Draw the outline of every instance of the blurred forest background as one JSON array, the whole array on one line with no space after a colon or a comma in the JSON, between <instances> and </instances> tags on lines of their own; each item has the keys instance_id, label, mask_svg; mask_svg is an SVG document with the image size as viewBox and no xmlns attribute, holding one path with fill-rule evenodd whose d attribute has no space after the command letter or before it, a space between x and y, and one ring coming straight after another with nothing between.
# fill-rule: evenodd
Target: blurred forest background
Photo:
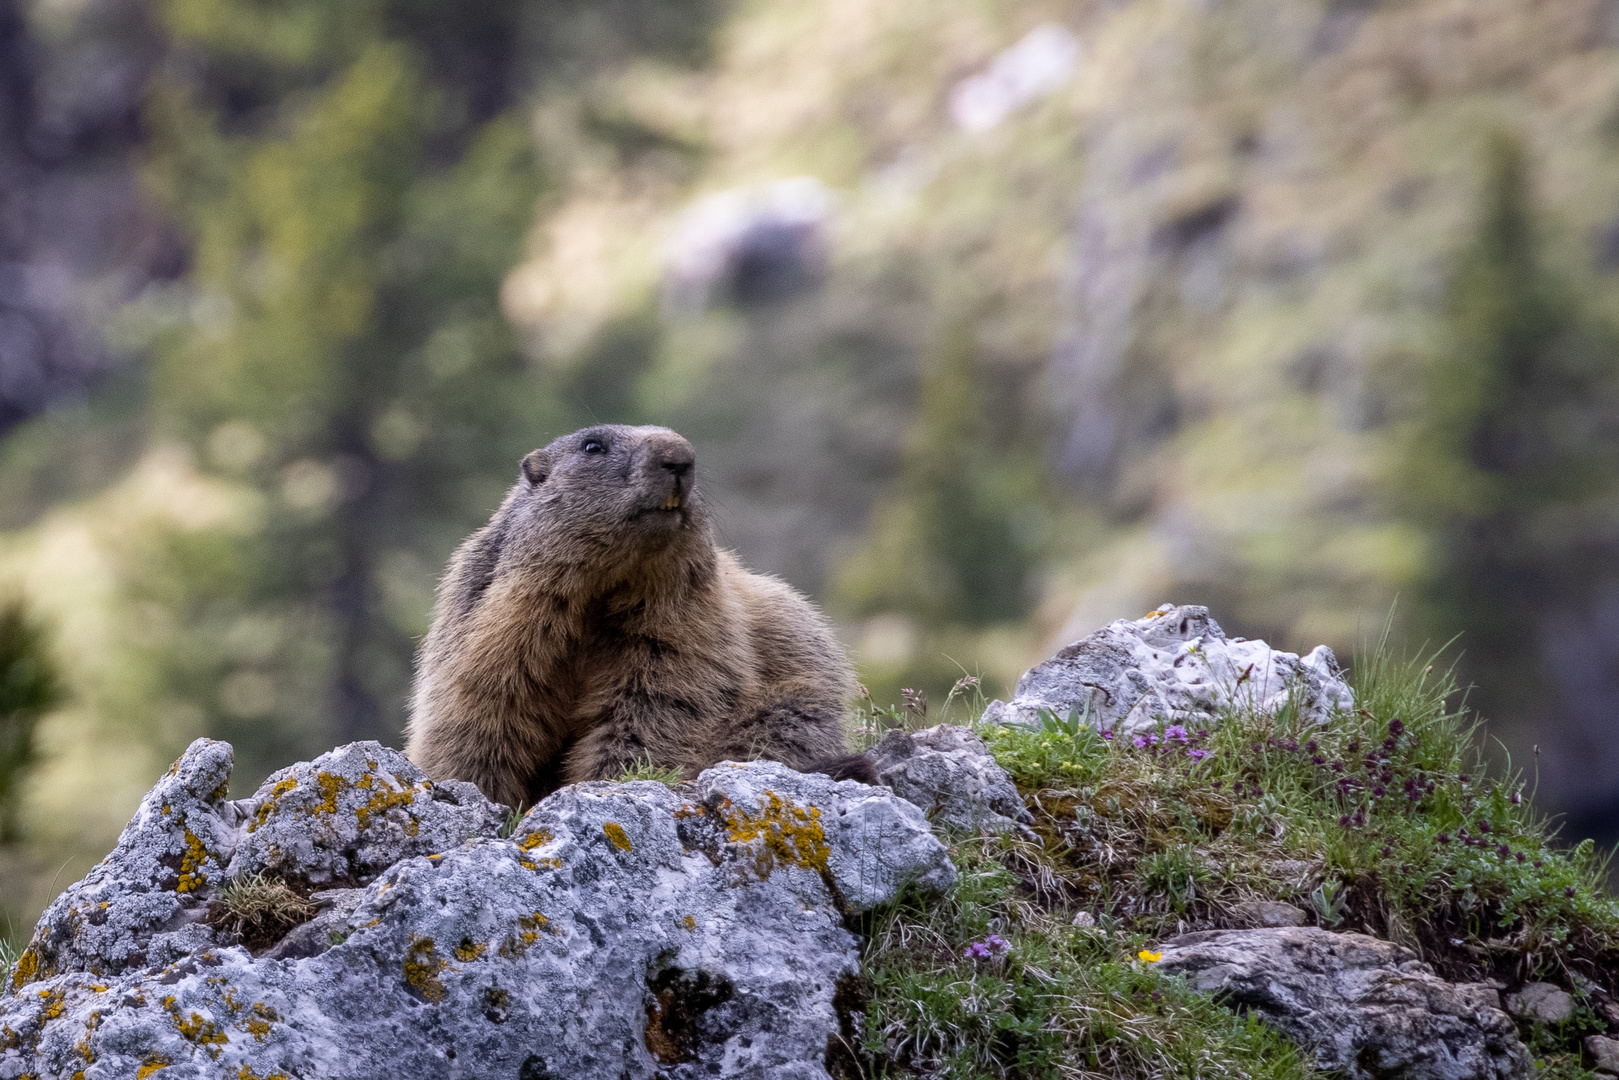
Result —
<instances>
[{"instance_id":1,"label":"blurred forest background","mask_svg":"<svg viewBox=\"0 0 1619 1080\"><path fill-rule=\"evenodd\" d=\"M22 934L49 896L103 854L158 771L199 734L236 744L238 795L276 768L353 738L399 742L414 643L427 629L433 583L452 547L496 506L524 451L592 420L665 423L693 438L726 544L817 597L837 619L879 704L919 687L937 700L967 670L995 696L1057 645L1166 601L1208 604L1230 632L1348 655L1390 618L1402 648L1451 640L1490 731L1577 835L1611 836L1619 809L1619 0L19 0L0 0L0 904Z\"/></svg>"}]
</instances>

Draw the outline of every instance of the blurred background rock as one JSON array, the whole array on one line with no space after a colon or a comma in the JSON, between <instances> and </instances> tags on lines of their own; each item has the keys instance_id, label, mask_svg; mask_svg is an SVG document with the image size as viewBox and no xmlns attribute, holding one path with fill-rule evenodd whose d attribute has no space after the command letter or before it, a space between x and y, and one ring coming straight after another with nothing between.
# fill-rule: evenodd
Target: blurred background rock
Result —
<instances>
[{"instance_id":1,"label":"blurred background rock","mask_svg":"<svg viewBox=\"0 0 1619 1080\"><path fill-rule=\"evenodd\" d=\"M919 688L938 701L964 671L997 693L1057 645L1166 601L1209 604L1227 629L1297 650L1325 641L1347 657L1389 620L1400 647L1453 646L1501 758L1538 775L1542 800L1582 836L1619 830L1619 31L1619 0L811 0L795 4L711 0L0 0L0 591L19 600L6 633L40 694L4 732L31 731L28 760L0 776L0 898L20 934L51 893L102 855L155 774L198 734L236 743L239 791L279 766L357 737L398 741L414 643L427 627L433 581L455 543L488 516L526 449L591 420L667 423L697 443L725 544L818 597L837 620L878 703Z\"/></svg>"}]
</instances>

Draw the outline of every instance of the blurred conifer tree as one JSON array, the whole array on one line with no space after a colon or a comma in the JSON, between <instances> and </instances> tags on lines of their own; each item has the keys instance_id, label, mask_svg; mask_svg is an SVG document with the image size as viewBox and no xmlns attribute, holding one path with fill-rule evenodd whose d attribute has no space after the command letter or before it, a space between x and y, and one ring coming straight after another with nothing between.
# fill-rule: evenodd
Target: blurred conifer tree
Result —
<instances>
[{"instance_id":1,"label":"blurred conifer tree","mask_svg":"<svg viewBox=\"0 0 1619 1080\"><path fill-rule=\"evenodd\" d=\"M1447 299L1442 343L1428 371L1418 420L1401 454L1396 486L1404 512L1427 529L1432 547L1428 593L1420 606L1422 624L1438 639L1465 627L1463 664L1488 698L1479 702L1490 715L1528 717L1545 710L1553 697L1538 655L1538 626L1549 611L1583 605L1592 576L1613 560L1595 557L1613 542L1600 525L1619 490L1619 371L1613 362L1619 339L1573 276L1549 265L1530 195L1527 163L1520 143L1504 134L1490 140L1475 232L1454 263Z\"/></svg>"},{"instance_id":2,"label":"blurred conifer tree","mask_svg":"<svg viewBox=\"0 0 1619 1080\"><path fill-rule=\"evenodd\" d=\"M14 842L19 834L17 811L22 780L38 755L33 741L35 728L40 717L60 699L61 686L47 652L43 631L28 615L22 602L12 601L0 607L0 844Z\"/></svg>"},{"instance_id":3,"label":"blurred conifer tree","mask_svg":"<svg viewBox=\"0 0 1619 1080\"><path fill-rule=\"evenodd\" d=\"M150 389L160 427L197 447L205 467L251 484L263 494L262 525L250 535L174 537L164 570L148 574L146 591L176 612L183 633L158 656L170 694L199 708L204 729L237 744L245 780L339 740L398 737L415 638L425 631L432 583L451 547L495 507L523 452L569 426L573 419L525 363L497 302L502 276L518 259L546 180L528 130L526 99L541 63L563 70L635 48L673 18L659 48L694 48L704 25L691 2L630 2L609 30L579 26L584 7L477 0L455 6L403 0L320 1L170 0L160 10L175 46L150 91L148 176L189 239L188 320L158 341Z\"/></svg>"}]
</instances>

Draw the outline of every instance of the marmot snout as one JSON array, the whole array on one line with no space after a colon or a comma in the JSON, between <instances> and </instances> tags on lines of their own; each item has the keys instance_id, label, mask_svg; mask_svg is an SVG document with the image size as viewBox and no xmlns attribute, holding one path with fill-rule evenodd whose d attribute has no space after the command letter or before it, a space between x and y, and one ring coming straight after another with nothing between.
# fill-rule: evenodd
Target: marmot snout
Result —
<instances>
[{"instance_id":1,"label":"marmot snout","mask_svg":"<svg viewBox=\"0 0 1619 1080\"><path fill-rule=\"evenodd\" d=\"M472 780L491 798L509 805L533 802L564 782L611 778L636 761L695 772L720 760L769 757L796 767L823 767L844 748L843 713L854 682L846 657L819 611L784 582L749 572L713 544L690 443L672 430L656 427L596 426L562 437L522 458L521 476L489 523L458 548L439 587L432 628L419 654L407 753L433 777ZM846 775L863 775L857 760L835 766Z\"/></svg>"}]
</instances>

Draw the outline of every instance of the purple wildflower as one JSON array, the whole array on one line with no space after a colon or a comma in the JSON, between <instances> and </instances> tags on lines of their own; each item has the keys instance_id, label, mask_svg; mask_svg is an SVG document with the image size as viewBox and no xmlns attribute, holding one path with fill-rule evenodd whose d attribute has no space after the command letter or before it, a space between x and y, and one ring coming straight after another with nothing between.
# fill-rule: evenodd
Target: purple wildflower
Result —
<instances>
[{"instance_id":1,"label":"purple wildflower","mask_svg":"<svg viewBox=\"0 0 1619 1080\"><path fill-rule=\"evenodd\" d=\"M1209 751L1196 747L1187 749L1187 754L1195 761L1200 761L1209 755Z\"/></svg>"},{"instance_id":2,"label":"purple wildflower","mask_svg":"<svg viewBox=\"0 0 1619 1080\"><path fill-rule=\"evenodd\" d=\"M1138 749L1145 748L1148 744L1146 737L1138 734L1132 740L1133 745Z\"/></svg>"},{"instance_id":3,"label":"purple wildflower","mask_svg":"<svg viewBox=\"0 0 1619 1080\"><path fill-rule=\"evenodd\" d=\"M1164 737L1181 741L1187 740L1187 732L1183 725L1178 724L1174 724L1167 727L1164 732Z\"/></svg>"},{"instance_id":4,"label":"purple wildflower","mask_svg":"<svg viewBox=\"0 0 1619 1080\"><path fill-rule=\"evenodd\" d=\"M971 943L966 949L965 954L969 959L988 959L1000 956L1010 951L1010 945L997 934L991 934L985 939Z\"/></svg>"},{"instance_id":5,"label":"purple wildflower","mask_svg":"<svg viewBox=\"0 0 1619 1080\"><path fill-rule=\"evenodd\" d=\"M1397 737L1405 730L1405 726L1402 720L1397 717L1389 721L1388 730L1392 736Z\"/></svg>"},{"instance_id":6,"label":"purple wildflower","mask_svg":"<svg viewBox=\"0 0 1619 1080\"><path fill-rule=\"evenodd\" d=\"M1112 740L1114 737L1114 733L1112 729L1104 729L1099 733L1104 740Z\"/></svg>"}]
</instances>

